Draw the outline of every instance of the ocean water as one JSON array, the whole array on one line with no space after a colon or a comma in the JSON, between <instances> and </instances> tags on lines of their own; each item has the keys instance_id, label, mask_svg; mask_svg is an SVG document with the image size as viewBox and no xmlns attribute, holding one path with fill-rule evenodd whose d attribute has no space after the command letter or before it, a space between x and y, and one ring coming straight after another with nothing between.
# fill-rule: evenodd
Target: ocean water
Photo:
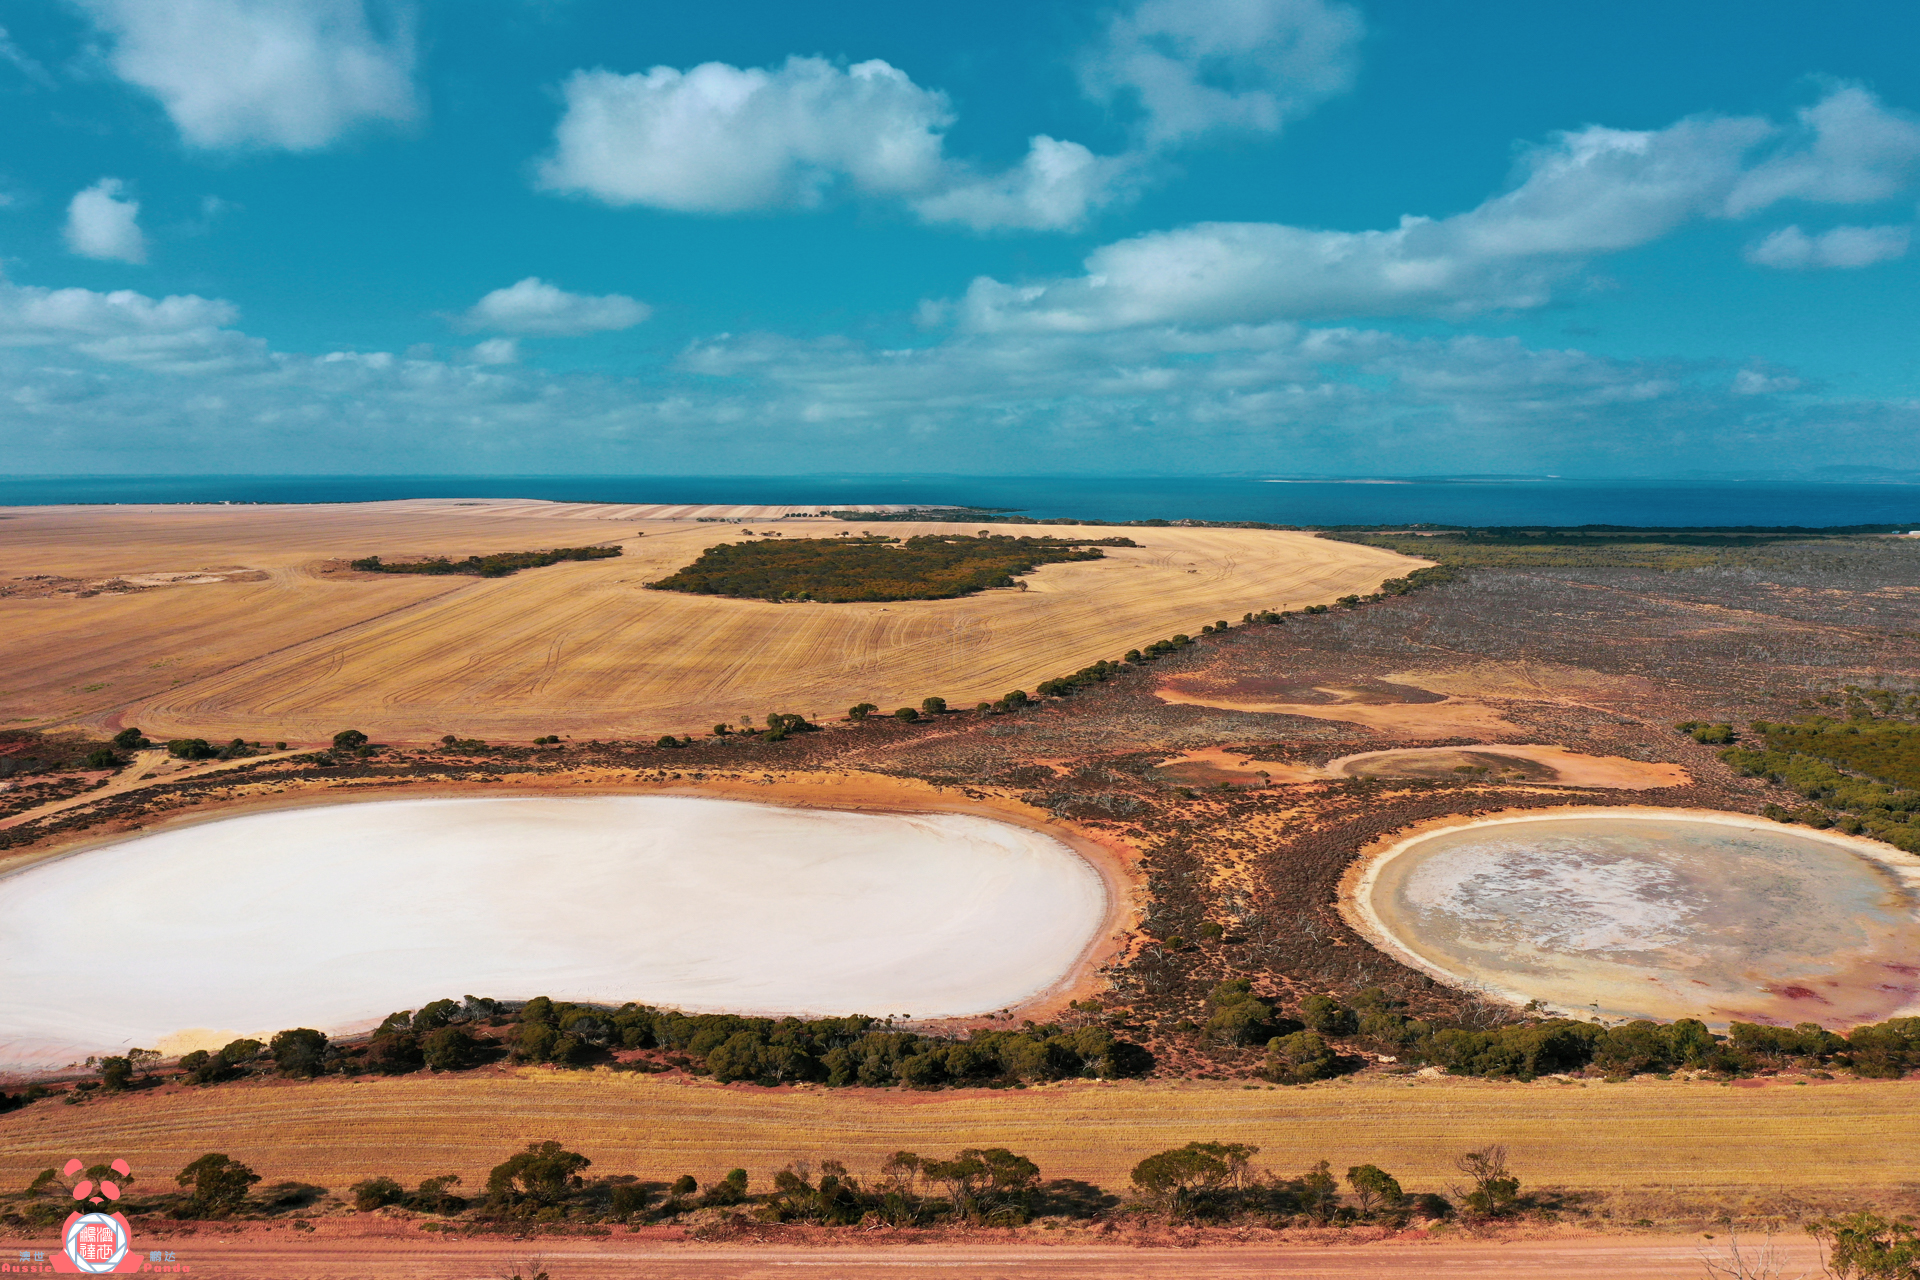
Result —
<instances>
[{"instance_id":1,"label":"ocean water","mask_svg":"<svg viewBox=\"0 0 1920 1280\"><path fill-rule=\"evenodd\" d=\"M536 498L563 501L692 504L928 504L1005 508L1036 517L1243 520L1302 525L1447 524L1471 525L1788 526L1821 527L1864 524L1920 525L1920 485L1899 483L1830 483L1447 478L1316 480L1183 477L1152 478L893 476L251 476L0 477L0 506L78 503L299 503L375 501L409 498Z\"/></svg>"}]
</instances>

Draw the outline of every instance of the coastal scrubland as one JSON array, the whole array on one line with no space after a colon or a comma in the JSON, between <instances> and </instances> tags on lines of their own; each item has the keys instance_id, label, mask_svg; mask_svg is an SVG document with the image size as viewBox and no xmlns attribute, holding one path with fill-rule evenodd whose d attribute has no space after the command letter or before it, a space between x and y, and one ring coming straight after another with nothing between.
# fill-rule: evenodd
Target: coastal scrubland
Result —
<instances>
[{"instance_id":1,"label":"coastal scrubland","mask_svg":"<svg viewBox=\"0 0 1920 1280\"><path fill-rule=\"evenodd\" d=\"M868 782L915 788L923 803L1000 805L1125 853L1139 912L1124 947L1033 1018L1071 1033L1095 1026L1153 1056L1148 1080L897 1081L892 1087L726 1084L687 1071L615 1071L607 1062L154 1090L69 1107L50 1096L0 1118L6 1160L31 1175L42 1152L124 1135L157 1163L192 1160L214 1126L261 1171L339 1188L378 1172L410 1181L456 1171L481 1178L516 1145L553 1139L636 1176L709 1178L830 1155L869 1176L893 1149L1007 1146L1059 1176L1118 1190L1141 1157L1201 1139L1261 1146L1259 1162L1291 1177L1315 1161L1376 1165L1420 1190L1443 1183L1459 1150L1501 1141L1528 1182L1577 1188L1614 1223L1699 1224L1725 1213L1782 1221L1854 1207L1912 1213L1912 1145L1886 1141L1920 1118L1909 1044L1886 1039L1884 1071L1855 1072L1875 1046L1817 1026L1609 1066L1527 1056L1525 1044L1578 1036L1544 1016L1437 983L1372 947L1340 914L1342 877L1367 848L1415 825L1490 814L1627 804L1867 821L1829 778L1822 801L1790 770L1746 769L1731 751L1780 751L1867 787L1901 784L1920 673L1920 544L1890 539L1788 540L1735 549L1749 561L1465 565L1383 593L1382 576L1412 579L1405 559L1376 564L1338 593L1323 563L1320 593L1242 590L1278 569L1224 565L1248 546L1292 547L1274 531L1127 530L1141 548L1036 570L1029 589L919 605L927 613L991 605L999 628L1038 598L1075 610L1078 575L1167 560L1131 603L1129 639L1080 652L1057 641L1026 649L1019 675L994 669L977 700L930 675L961 668L954 657L889 686L881 665L847 673L823 707L784 699L686 719L666 737L608 731L558 740L530 716L488 722L494 669L442 670L399 615L359 632L306 676L329 692L304 710L322 743L350 723L365 732L345 747L179 774L63 810L11 818L0 843L21 860L144 824L262 804L337 799L415 786L480 791L721 790L806 803L856 803ZM500 583L461 583L464 616L497 589L563 614L598 578L639 568L632 540L619 562L545 567ZM167 735L226 741L218 718L269 670L290 691L298 668L274 657L167 703ZM1461 749L1461 765L1398 776L1336 776L1333 763L1375 751ZM413 748L402 689L467 689L464 713L444 694L445 742ZM662 551L663 532L638 540L664 569L732 531L707 528ZM559 673L545 686L522 679L524 707L594 696ZM1211 575L1219 595L1184 595L1178 622L1145 596ZM1587 769L1507 767L1502 745L1588 761ZM695 601L785 617L831 616L835 606ZM407 677L377 670L371 645L380 638L416 663ZM509 530L503 547L575 542ZM1436 1057L1433 1036L1486 1050ZM839 713L860 706L919 710L912 716ZM988 1021L930 1029L963 1039ZM1180 763L1217 760L1204 781ZM481 552L474 538L432 550Z\"/></svg>"}]
</instances>

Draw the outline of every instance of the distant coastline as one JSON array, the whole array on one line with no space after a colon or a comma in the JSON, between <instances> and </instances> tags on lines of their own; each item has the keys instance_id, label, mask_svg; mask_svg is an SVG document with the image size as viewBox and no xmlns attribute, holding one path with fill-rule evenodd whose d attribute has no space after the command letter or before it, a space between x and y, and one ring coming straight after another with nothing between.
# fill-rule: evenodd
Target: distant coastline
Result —
<instances>
[{"instance_id":1,"label":"distant coastline","mask_svg":"<svg viewBox=\"0 0 1920 1280\"><path fill-rule=\"evenodd\" d=\"M0 479L0 507L78 504L277 503L371 502L416 498L514 498L580 502L858 506L903 504L994 509L1033 518L1240 521L1306 526L1424 523L1482 526L1513 525L1676 527L1920 525L1920 486L1892 480L1835 482L1656 480L1580 480L1524 476L1155 478L900 476L812 476L789 477L389 476L163 476L27 477Z\"/></svg>"}]
</instances>

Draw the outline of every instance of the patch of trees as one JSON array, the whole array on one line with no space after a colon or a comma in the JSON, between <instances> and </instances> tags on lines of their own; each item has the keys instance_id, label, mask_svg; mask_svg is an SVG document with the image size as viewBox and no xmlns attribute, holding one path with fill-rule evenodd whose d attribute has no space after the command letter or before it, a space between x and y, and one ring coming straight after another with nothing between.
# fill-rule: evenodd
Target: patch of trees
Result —
<instances>
[{"instance_id":1,"label":"patch of trees","mask_svg":"<svg viewBox=\"0 0 1920 1280\"><path fill-rule=\"evenodd\" d=\"M514 1060L581 1066L621 1049L653 1049L724 1082L741 1081L772 1085L805 1082L842 1086L937 1088L945 1086L1002 1085L1080 1077L1111 1078L1144 1074L1154 1061L1146 1050L1099 1027L1027 1026L1019 1030L976 1030L964 1039L924 1035L864 1016L808 1020L755 1018L717 1014L690 1015L631 1003L614 1010L552 1001L542 997L528 1002L519 1012L519 1027L510 1040Z\"/></svg>"},{"instance_id":2,"label":"patch of trees","mask_svg":"<svg viewBox=\"0 0 1920 1280\"><path fill-rule=\"evenodd\" d=\"M872 535L863 537L723 544L706 549L694 563L648 586L653 589L778 601L862 602L952 598L995 587L1014 587L1016 579L1043 564L1102 559L1101 546L1136 546L1127 538L1081 539L945 535L923 535L901 540Z\"/></svg>"},{"instance_id":3,"label":"patch of trees","mask_svg":"<svg viewBox=\"0 0 1920 1280\"><path fill-rule=\"evenodd\" d=\"M1500 1220L1556 1204L1547 1196L1522 1194L1520 1179L1509 1170L1505 1147L1494 1145L1463 1153L1454 1162L1465 1184L1451 1189L1454 1200L1437 1193L1408 1194L1397 1178L1372 1163L1348 1167L1343 1182L1324 1159L1300 1174L1289 1176L1254 1170L1250 1162L1260 1148L1242 1143L1203 1141L1154 1154L1136 1164L1130 1179L1143 1205L1165 1215L1171 1223L1258 1219L1271 1226L1334 1227L1375 1224L1398 1229L1417 1219L1437 1221L1459 1216L1480 1222Z\"/></svg>"},{"instance_id":4,"label":"patch of trees","mask_svg":"<svg viewBox=\"0 0 1920 1280\"><path fill-rule=\"evenodd\" d=\"M119 751L146 743L135 729L130 743L122 745L125 731L112 742L104 742L73 733L49 734L29 729L0 730L0 779L86 769L117 768L126 762Z\"/></svg>"},{"instance_id":5,"label":"patch of trees","mask_svg":"<svg viewBox=\"0 0 1920 1280\"><path fill-rule=\"evenodd\" d=\"M1722 752L1722 759L1743 775L1763 778L1798 793L1812 803L1793 809L1770 803L1762 811L1770 819L1876 838L1910 852L1920 853L1920 726L1897 723L1851 721L1844 723L1818 717L1804 724L1753 723L1750 731L1764 743L1761 748L1736 746Z\"/></svg>"},{"instance_id":6,"label":"patch of trees","mask_svg":"<svg viewBox=\"0 0 1920 1280\"><path fill-rule=\"evenodd\" d=\"M1400 1061L1438 1066L1455 1075L1528 1080L1547 1074L1595 1072L1614 1078L1687 1071L1739 1076L1770 1068L1843 1068L1861 1076L1895 1078L1920 1068L1920 1017L1901 1018L1859 1026L1844 1037L1807 1022L1790 1028L1735 1021L1722 1036L1692 1018L1665 1024L1643 1019L1612 1025L1562 1018L1531 1018L1487 1030L1407 1018L1385 991L1375 988L1360 992L1347 1003L1319 993L1301 1000L1296 1018L1282 1015L1275 1004L1259 998L1246 978L1219 983L1208 996L1209 1019L1195 1030L1212 1043L1232 1047L1267 1046L1258 1074L1279 1084L1300 1084L1357 1070L1363 1059L1342 1055L1334 1043L1357 1044L1393 1054Z\"/></svg>"},{"instance_id":7,"label":"patch of trees","mask_svg":"<svg viewBox=\"0 0 1920 1280\"><path fill-rule=\"evenodd\" d=\"M621 547L588 546L584 547L498 553L471 556L459 561L444 557L397 563L385 563L377 555L351 561L351 568L360 572L427 575L464 575L494 578L507 576L524 569L542 567L565 561L588 561L619 557L624 553Z\"/></svg>"}]
</instances>

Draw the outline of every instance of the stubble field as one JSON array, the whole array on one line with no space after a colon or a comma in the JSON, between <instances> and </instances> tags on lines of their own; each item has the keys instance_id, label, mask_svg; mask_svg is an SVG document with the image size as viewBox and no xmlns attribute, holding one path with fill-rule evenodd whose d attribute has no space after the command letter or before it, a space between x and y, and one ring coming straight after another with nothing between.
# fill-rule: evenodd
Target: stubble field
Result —
<instances>
[{"instance_id":1,"label":"stubble field","mask_svg":"<svg viewBox=\"0 0 1920 1280\"><path fill-rule=\"evenodd\" d=\"M488 1075L167 1090L71 1108L36 1108L0 1119L0 1183L17 1186L74 1151L115 1151L145 1170L175 1170L210 1149L242 1159L271 1182L294 1179L339 1189L378 1172L410 1184L446 1172L483 1187L488 1169L527 1142L554 1138L594 1160L594 1172L665 1180L689 1171L704 1183L739 1165L760 1185L792 1159L842 1158L857 1174L871 1174L896 1149L945 1154L965 1146L1006 1146L1034 1158L1046 1179L1076 1179L1124 1194L1132 1166L1147 1154L1196 1140L1242 1141L1262 1148L1254 1163L1291 1176L1326 1158L1338 1170L1367 1161L1392 1171L1410 1191L1441 1191L1460 1180L1452 1158L1491 1140L1509 1145L1514 1169L1528 1186L1571 1188L1625 1221L1727 1211L1763 1216L1834 1196L1901 1197L1920 1179L1920 1145L1888 1138L1914 1129L1916 1093L1896 1082L1766 1080L1727 1086L1704 1080L1516 1084L1442 1078L1361 1078L1292 1089L1245 1089L1233 1083L1063 1084L1013 1091L956 1090L936 1093L724 1087L636 1075L527 1069Z\"/></svg>"},{"instance_id":2,"label":"stubble field","mask_svg":"<svg viewBox=\"0 0 1920 1280\"><path fill-rule=\"evenodd\" d=\"M745 536L740 525L632 517L622 509L579 504L417 501L334 506L17 508L0 514L0 585L33 588L29 575L55 575L78 584L57 594L8 594L0 609L13 642L0 692L0 722L41 727L139 725L150 734L317 741L350 724L386 741L418 743L449 733L514 739L558 732L582 738L699 730L717 721L781 711L828 715L865 700L889 709L936 694L963 706L1249 610L1296 608L1371 589L1420 563L1387 551L1287 532L1185 528L1127 529L1140 547L1110 549L1104 561L1046 566L1013 588L952 600L837 605L781 604L646 591L642 585L692 561L708 545ZM455 555L602 543L621 545L620 559L556 565L501 579L354 574L338 562L360 556ZM122 590L110 579L208 569L248 570L234 580ZM792 537L858 531L858 524L816 520L747 522ZM878 524L890 536L972 530L949 524Z\"/></svg>"}]
</instances>

